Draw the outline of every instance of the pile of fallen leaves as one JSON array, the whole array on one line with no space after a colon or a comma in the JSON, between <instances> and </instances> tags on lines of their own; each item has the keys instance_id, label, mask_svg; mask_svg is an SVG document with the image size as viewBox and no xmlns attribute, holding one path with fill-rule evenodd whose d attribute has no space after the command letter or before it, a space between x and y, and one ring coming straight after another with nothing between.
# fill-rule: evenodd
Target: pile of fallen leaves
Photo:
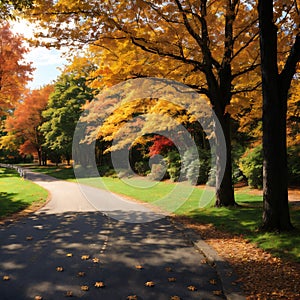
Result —
<instances>
[{"instance_id":1,"label":"pile of fallen leaves","mask_svg":"<svg viewBox=\"0 0 300 300\"><path fill-rule=\"evenodd\" d=\"M239 280L242 284L248 300L261 299L300 299L300 264L289 262L273 256L269 253L257 247L242 237L218 230L212 224L202 224L192 223L190 219L179 217L176 219L187 227L198 231L203 239L218 252L218 254L229 262L239 277Z\"/></svg>"}]
</instances>

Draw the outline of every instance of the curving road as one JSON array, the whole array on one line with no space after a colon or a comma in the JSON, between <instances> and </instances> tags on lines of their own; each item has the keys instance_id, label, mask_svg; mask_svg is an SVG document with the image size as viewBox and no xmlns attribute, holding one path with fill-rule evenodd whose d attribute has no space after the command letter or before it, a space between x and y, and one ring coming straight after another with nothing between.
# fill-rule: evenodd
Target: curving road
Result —
<instances>
[{"instance_id":1,"label":"curving road","mask_svg":"<svg viewBox=\"0 0 300 300\"><path fill-rule=\"evenodd\" d=\"M82 194L79 185L58 180L43 174L27 173L27 178L46 188L51 194L51 200L41 209L25 218L0 227L0 300L34 299L38 296L47 299L59 300L68 298L117 300L136 299L162 300L173 299L221 299L225 297L222 291L222 286L215 269L206 263L206 259L167 218L152 211L147 207L112 195L108 192L93 188L87 188L88 197L97 197L97 210ZM142 220L153 220L150 222L142 222Z\"/></svg>"}]
</instances>

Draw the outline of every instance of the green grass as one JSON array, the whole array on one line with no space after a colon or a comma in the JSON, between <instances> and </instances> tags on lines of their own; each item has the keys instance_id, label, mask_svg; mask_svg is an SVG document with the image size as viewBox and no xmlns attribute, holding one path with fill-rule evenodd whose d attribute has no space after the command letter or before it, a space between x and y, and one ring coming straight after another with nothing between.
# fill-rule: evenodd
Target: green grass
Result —
<instances>
[{"instance_id":1,"label":"green grass","mask_svg":"<svg viewBox=\"0 0 300 300\"><path fill-rule=\"evenodd\" d=\"M240 207L228 208L216 208L212 205L202 208L199 204L199 200L203 194L203 189L199 188L192 189L191 195L187 197L192 187L184 183L176 184L169 182L160 182L154 185L150 191L144 188L138 187L150 182L143 179L126 179L127 184L117 178L106 177L96 178L81 179L79 182L100 188L104 188L115 193L121 194L148 203L157 204L155 200L164 198L168 199L159 206L170 211L174 210L176 215L183 215L203 224L212 224L217 228L225 231L244 236L245 238L277 256L287 258L300 263L300 206L291 206L291 216L293 225L298 229L289 233L266 233L258 230L261 223L262 211L262 197L250 194L246 192L235 194L236 200ZM72 169L52 168L38 168L37 170L61 179L75 181ZM171 192L175 186L179 187L173 195Z\"/></svg>"},{"instance_id":2,"label":"green grass","mask_svg":"<svg viewBox=\"0 0 300 300\"><path fill-rule=\"evenodd\" d=\"M39 186L29 181L22 179L16 171L12 169L0 168L0 218L8 216L12 214L20 211L26 208L35 202L45 202L48 196L48 192Z\"/></svg>"},{"instance_id":3,"label":"green grass","mask_svg":"<svg viewBox=\"0 0 300 300\"><path fill-rule=\"evenodd\" d=\"M73 168L69 167L70 168L66 167L46 166L39 166L28 164L26 165L20 165L29 169L34 172L38 172L52 176L59 179L68 180L74 179L75 177L74 173Z\"/></svg>"}]
</instances>

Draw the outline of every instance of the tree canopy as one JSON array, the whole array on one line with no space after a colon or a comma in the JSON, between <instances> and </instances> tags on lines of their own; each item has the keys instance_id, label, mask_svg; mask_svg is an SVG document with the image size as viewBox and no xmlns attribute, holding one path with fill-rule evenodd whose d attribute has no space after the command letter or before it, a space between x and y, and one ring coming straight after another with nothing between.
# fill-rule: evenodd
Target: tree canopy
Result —
<instances>
[{"instance_id":1,"label":"tree canopy","mask_svg":"<svg viewBox=\"0 0 300 300\"><path fill-rule=\"evenodd\" d=\"M53 86L46 86L38 90L28 91L20 102L16 106L12 115L9 116L6 120L4 130L7 134L1 138L1 147L10 148L12 143L15 144L21 154L36 154L38 157L40 165L42 162L42 155L44 154L43 147L44 139L39 129L39 127L43 121L42 112L47 106L49 95L53 90Z\"/></svg>"},{"instance_id":2,"label":"tree canopy","mask_svg":"<svg viewBox=\"0 0 300 300\"><path fill-rule=\"evenodd\" d=\"M44 145L53 151L63 156L70 162L72 150L72 141L75 128L80 115L82 113L84 104L92 100L94 96L92 89L86 86L86 79L82 77L76 78L74 74L62 74L55 84L54 91L51 95L48 102L47 107L42 114L45 119L40 129L45 139Z\"/></svg>"},{"instance_id":3,"label":"tree canopy","mask_svg":"<svg viewBox=\"0 0 300 300\"><path fill-rule=\"evenodd\" d=\"M23 44L23 40L21 36L15 35L11 32L9 23L2 21L0 24L0 36L1 40L0 47L0 116L7 114L8 110L14 108L14 106L20 98L24 90L27 83L31 78L31 74L33 69L30 63L24 62L24 56L28 51Z\"/></svg>"}]
</instances>

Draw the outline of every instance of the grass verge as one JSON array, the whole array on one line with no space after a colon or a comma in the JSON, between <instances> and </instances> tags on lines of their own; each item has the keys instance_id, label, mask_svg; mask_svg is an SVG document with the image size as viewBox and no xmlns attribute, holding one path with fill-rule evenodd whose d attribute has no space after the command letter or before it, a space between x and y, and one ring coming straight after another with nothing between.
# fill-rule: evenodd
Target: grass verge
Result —
<instances>
[{"instance_id":1,"label":"grass verge","mask_svg":"<svg viewBox=\"0 0 300 300\"><path fill-rule=\"evenodd\" d=\"M124 195L148 203L157 204L156 199L160 199L171 195L172 202L168 201L160 203L160 207L170 210L174 210L175 214L186 217L200 224L211 224L220 230L242 236L259 247L281 258L287 258L296 262L300 262L300 205L290 205L292 223L296 227L295 231L286 233L266 233L258 230L261 221L262 211L262 197L252 194L236 192L235 196L236 200L240 207L232 208L216 208L212 206L203 208L199 207L199 199L201 199L204 190L198 187L193 189L190 196L186 197L187 193L191 190L190 186L184 184L176 185L181 187L176 190L176 198L171 192L176 184L169 182L159 182L152 187L151 192L141 188L135 187L145 185L146 180L128 179L126 184L118 178L102 177L101 180L94 178L82 179L81 182L99 188L105 188L112 192ZM35 168L34 171L42 172L60 179L75 181L72 168L65 169L65 168L50 167L46 168ZM174 204L174 198L179 202Z\"/></svg>"},{"instance_id":2,"label":"grass verge","mask_svg":"<svg viewBox=\"0 0 300 300\"><path fill-rule=\"evenodd\" d=\"M34 204L41 204L45 202L48 196L48 192L39 186L29 181L22 179L16 171L12 169L0 168L0 218L3 219L3 218L23 210Z\"/></svg>"}]
</instances>

